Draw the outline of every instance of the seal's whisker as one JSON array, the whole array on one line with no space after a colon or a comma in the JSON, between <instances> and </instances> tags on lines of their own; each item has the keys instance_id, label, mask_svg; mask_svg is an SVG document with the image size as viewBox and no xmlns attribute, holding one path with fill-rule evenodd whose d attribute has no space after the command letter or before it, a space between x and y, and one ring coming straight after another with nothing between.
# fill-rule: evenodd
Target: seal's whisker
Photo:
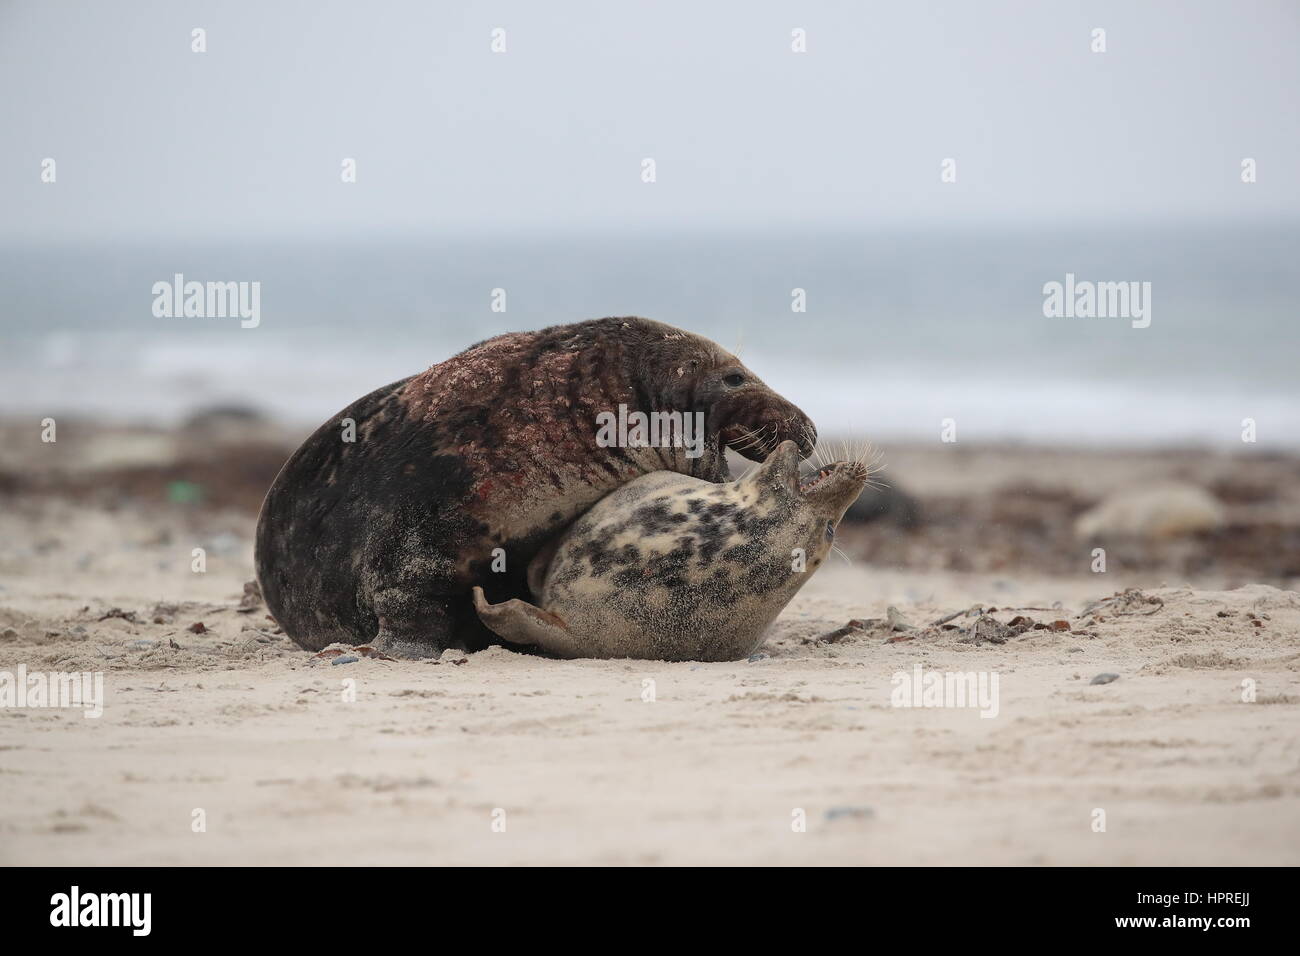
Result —
<instances>
[{"instance_id":1,"label":"seal's whisker","mask_svg":"<svg viewBox=\"0 0 1300 956\"><path fill-rule=\"evenodd\" d=\"M800 428L800 435L804 442L810 445L810 450L807 459L812 461L819 465L821 465L817 458L817 443L812 440L808 427L805 425Z\"/></svg>"},{"instance_id":2,"label":"seal's whisker","mask_svg":"<svg viewBox=\"0 0 1300 956\"><path fill-rule=\"evenodd\" d=\"M805 424L802 428L804 438L812 444L812 451L810 456L816 468L823 469L830 465L833 461L827 449L824 441L819 441L809 426Z\"/></svg>"},{"instance_id":3,"label":"seal's whisker","mask_svg":"<svg viewBox=\"0 0 1300 956\"><path fill-rule=\"evenodd\" d=\"M742 425L738 436L734 442L730 445L734 450L738 450L744 447L748 447L748 443L751 443L754 435L754 430Z\"/></svg>"},{"instance_id":4,"label":"seal's whisker","mask_svg":"<svg viewBox=\"0 0 1300 956\"><path fill-rule=\"evenodd\" d=\"M818 466L823 466L822 453L822 442L818 441L818 436L813 433L813 429L806 424L803 427L803 438L809 445L813 446L813 453L809 454L809 458L814 459Z\"/></svg>"},{"instance_id":5,"label":"seal's whisker","mask_svg":"<svg viewBox=\"0 0 1300 956\"><path fill-rule=\"evenodd\" d=\"M757 446L761 448L765 448L765 440L762 436L762 431L746 428L739 439L731 446L733 450L742 451Z\"/></svg>"},{"instance_id":6,"label":"seal's whisker","mask_svg":"<svg viewBox=\"0 0 1300 956\"><path fill-rule=\"evenodd\" d=\"M875 474L883 469L883 451L877 447L868 439L855 440L852 447L848 449L846 459L866 468L869 474Z\"/></svg>"},{"instance_id":7,"label":"seal's whisker","mask_svg":"<svg viewBox=\"0 0 1300 956\"><path fill-rule=\"evenodd\" d=\"M819 468L824 468L833 463L834 459L832 454L824 441L819 441L815 449Z\"/></svg>"},{"instance_id":8,"label":"seal's whisker","mask_svg":"<svg viewBox=\"0 0 1300 956\"><path fill-rule=\"evenodd\" d=\"M777 423L769 423L758 430L756 444L760 451L765 454L770 453L773 446L772 441L777 433Z\"/></svg>"},{"instance_id":9,"label":"seal's whisker","mask_svg":"<svg viewBox=\"0 0 1300 956\"><path fill-rule=\"evenodd\" d=\"M883 458L883 449L879 448L868 441L864 441L861 460L869 469L876 470L881 463Z\"/></svg>"}]
</instances>

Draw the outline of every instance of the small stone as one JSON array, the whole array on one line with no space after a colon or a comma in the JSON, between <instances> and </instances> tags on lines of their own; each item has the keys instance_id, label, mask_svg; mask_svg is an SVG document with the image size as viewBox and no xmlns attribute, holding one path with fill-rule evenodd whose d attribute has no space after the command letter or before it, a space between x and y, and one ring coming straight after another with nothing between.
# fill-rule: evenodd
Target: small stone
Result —
<instances>
[{"instance_id":1,"label":"small stone","mask_svg":"<svg viewBox=\"0 0 1300 956\"><path fill-rule=\"evenodd\" d=\"M259 585L256 580L250 580L243 585L243 594L237 610L238 613L251 613L261 608L263 601Z\"/></svg>"},{"instance_id":2,"label":"small stone","mask_svg":"<svg viewBox=\"0 0 1300 956\"><path fill-rule=\"evenodd\" d=\"M331 664L335 666L357 662L359 658L353 655L341 655L335 657L331 660Z\"/></svg>"},{"instance_id":3,"label":"small stone","mask_svg":"<svg viewBox=\"0 0 1300 956\"><path fill-rule=\"evenodd\" d=\"M763 660L770 656L765 653L754 653L747 658L748 662L755 662Z\"/></svg>"},{"instance_id":4,"label":"small stone","mask_svg":"<svg viewBox=\"0 0 1300 956\"><path fill-rule=\"evenodd\" d=\"M982 614L971 624L966 635L958 639L958 643L968 643L979 644L984 643L1005 644L1010 636L1015 636L1019 633L1014 629L990 616Z\"/></svg>"},{"instance_id":5,"label":"small stone","mask_svg":"<svg viewBox=\"0 0 1300 956\"><path fill-rule=\"evenodd\" d=\"M1100 673L1092 678L1090 685L1096 685L1107 684L1119 679L1120 675L1113 673Z\"/></svg>"},{"instance_id":6,"label":"small stone","mask_svg":"<svg viewBox=\"0 0 1300 956\"><path fill-rule=\"evenodd\" d=\"M887 608L887 620L889 627L892 631L906 631L915 629L913 625L907 622L899 610L892 605Z\"/></svg>"},{"instance_id":7,"label":"small stone","mask_svg":"<svg viewBox=\"0 0 1300 956\"><path fill-rule=\"evenodd\" d=\"M824 815L828 822L838 819L849 818L866 819L874 816L874 811L871 807L861 806L842 806L829 808Z\"/></svg>"}]
</instances>

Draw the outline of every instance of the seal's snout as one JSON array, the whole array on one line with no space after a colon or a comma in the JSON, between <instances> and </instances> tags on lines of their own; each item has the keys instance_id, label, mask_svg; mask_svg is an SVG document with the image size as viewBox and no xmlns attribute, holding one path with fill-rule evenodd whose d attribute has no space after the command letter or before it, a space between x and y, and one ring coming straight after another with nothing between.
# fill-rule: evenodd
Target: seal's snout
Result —
<instances>
[{"instance_id":1,"label":"seal's snout","mask_svg":"<svg viewBox=\"0 0 1300 956\"><path fill-rule=\"evenodd\" d=\"M815 450L817 439L817 434L815 428L809 420L806 428L802 429L794 439L799 451L799 455L801 459L806 459L812 456Z\"/></svg>"},{"instance_id":2,"label":"seal's snout","mask_svg":"<svg viewBox=\"0 0 1300 956\"><path fill-rule=\"evenodd\" d=\"M859 495L870 477L870 468L860 461L843 461L831 464L808 476L799 483L799 490L805 500L832 515L836 522Z\"/></svg>"},{"instance_id":3,"label":"seal's snout","mask_svg":"<svg viewBox=\"0 0 1300 956\"><path fill-rule=\"evenodd\" d=\"M774 442L792 441L796 447L800 459L806 459L812 455L817 442L817 431L811 420L791 404L784 408L772 410L762 421L761 426L771 431L774 436Z\"/></svg>"},{"instance_id":4,"label":"seal's snout","mask_svg":"<svg viewBox=\"0 0 1300 956\"><path fill-rule=\"evenodd\" d=\"M778 398L774 405L771 398L765 395L763 404L755 409L737 409L735 418L722 432L722 441L743 456L755 461L761 461L784 441L792 441L801 460L813 454L817 439L817 431L811 420L793 405Z\"/></svg>"}]
</instances>

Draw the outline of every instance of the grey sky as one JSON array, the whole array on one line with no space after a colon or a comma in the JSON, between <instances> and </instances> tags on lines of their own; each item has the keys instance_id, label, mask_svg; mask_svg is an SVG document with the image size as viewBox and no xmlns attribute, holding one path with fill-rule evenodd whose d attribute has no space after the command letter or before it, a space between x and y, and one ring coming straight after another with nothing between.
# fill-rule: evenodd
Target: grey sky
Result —
<instances>
[{"instance_id":1,"label":"grey sky","mask_svg":"<svg viewBox=\"0 0 1300 956\"><path fill-rule=\"evenodd\" d=\"M0 237L329 234L424 232L569 232L586 229L855 228L899 223L1300 216L1300 3L1062 3L560 2L487 3L52 2L0 1ZM1240 183L1240 161L1257 159L1259 183ZM57 185L38 181L43 157L57 160ZM343 157L358 160L358 183L339 182ZM940 184L940 161L956 158L958 183ZM190 52L191 28L206 28L208 53ZM489 52L492 28L506 29L508 53ZM1106 28L1108 52L1089 52L1092 28ZM807 30L808 53L789 51L794 27ZM658 182L640 182L642 158L656 159Z\"/></svg>"}]
</instances>

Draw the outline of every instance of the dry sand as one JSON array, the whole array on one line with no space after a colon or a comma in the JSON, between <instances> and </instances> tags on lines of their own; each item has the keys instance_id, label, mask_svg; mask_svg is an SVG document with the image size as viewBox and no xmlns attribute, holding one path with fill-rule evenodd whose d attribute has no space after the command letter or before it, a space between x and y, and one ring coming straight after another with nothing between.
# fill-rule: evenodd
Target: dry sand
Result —
<instances>
[{"instance_id":1,"label":"dry sand","mask_svg":"<svg viewBox=\"0 0 1300 956\"><path fill-rule=\"evenodd\" d=\"M0 671L103 671L105 704L97 720L72 709L0 708L0 862L11 864L492 864L496 863L1264 864L1300 864L1300 598L1285 570L1256 575L1272 582L1221 590L1241 569L1160 580L1167 568L1095 575L1086 569L1046 574L1025 565L969 570L926 549L925 564L837 563L821 571L787 610L756 660L723 664L551 660L498 649L421 664L367 659L339 665L293 648L261 610L238 607L251 567L252 516L246 506L193 510L131 494L111 502L12 482L0 512ZM916 668L998 675L998 716L984 719L976 708L892 707L891 677ZM907 632L872 623L833 642L818 640L853 619L884 619L891 604L913 625L924 625L979 603L997 620L1067 621L1068 630L1028 629L999 643L969 641L972 616ZM846 539L849 553L916 552L929 534L872 524ZM971 488L1002 489L990 467L1018 476L1054 474L1037 452L1010 463L1006 451L966 470ZM943 475L912 462L913 489L926 502L945 491ZM1081 615L1087 604L1137 584L1144 591ZM1093 472L1148 475L1146 457ZM191 572L191 548L206 548L207 572ZM1255 478L1295 462L1253 465ZM194 811L202 809L207 829L194 832ZM1245 680L1254 681L1254 702L1242 700Z\"/></svg>"}]
</instances>

